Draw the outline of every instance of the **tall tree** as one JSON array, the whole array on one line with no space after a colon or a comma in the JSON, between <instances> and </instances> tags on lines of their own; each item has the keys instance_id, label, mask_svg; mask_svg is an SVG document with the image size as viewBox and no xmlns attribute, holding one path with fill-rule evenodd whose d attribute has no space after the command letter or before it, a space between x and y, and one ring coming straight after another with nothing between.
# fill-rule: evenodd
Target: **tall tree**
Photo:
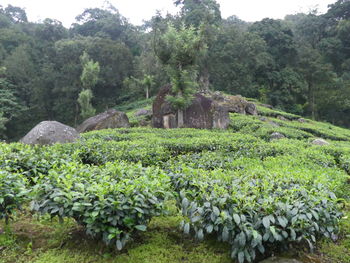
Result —
<instances>
[{"instance_id":1,"label":"tall tree","mask_svg":"<svg viewBox=\"0 0 350 263\"><path fill-rule=\"evenodd\" d=\"M146 95L146 99L149 99L149 93L154 84L154 77L150 75L146 75L148 74L144 75L144 77L142 81L142 83L144 87Z\"/></svg>"},{"instance_id":2,"label":"tall tree","mask_svg":"<svg viewBox=\"0 0 350 263\"><path fill-rule=\"evenodd\" d=\"M100 71L100 67L98 62L94 62L94 61L90 59L89 55L85 51L81 57L81 61L83 69L80 79L82 84L83 90L79 93L78 102L80 106L80 114L83 119L85 119L94 115L96 110L92 107L91 101L93 97L92 88L97 84L99 76Z\"/></svg>"},{"instance_id":3,"label":"tall tree","mask_svg":"<svg viewBox=\"0 0 350 263\"><path fill-rule=\"evenodd\" d=\"M6 67L0 67L0 139L6 139L6 124L14 118L20 115L25 108L21 103L18 98L17 94L15 92L15 87L7 80L6 75Z\"/></svg>"},{"instance_id":4,"label":"tall tree","mask_svg":"<svg viewBox=\"0 0 350 263\"><path fill-rule=\"evenodd\" d=\"M214 44L218 31L220 25L222 21L221 18L220 5L214 0L174 0L175 5L181 7L181 20L188 26L192 26L198 30L202 31L202 38L208 49L210 51ZM202 57L199 57L199 76L200 84L199 86L201 90L206 91L209 89L210 82L209 69L210 62L209 61L208 52L204 53Z\"/></svg>"},{"instance_id":5,"label":"tall tree","mask_svg":"<svg viewBox=\"0 0 350 263\"><path fill-rule=\"evenodd\" d=\"M166 70L171 82L173 95L168 96L167 99L177 112L178 127L183 127L184 122L183 119L183 111L191 102L193 98L193 95L198 85L196 81L197 73L197 65L198 59L206 49L204 44L203 46L202 36L192 27L187 28L184 24L177 30L173 25L169 24L166 32L157 40L156 49L156 54L163 64L166 65Z\"/></svg>"},{"instance_id":6,"label":"tall tree","mask_svg":"<svg viewBox=\"0 0 350 263\"><path fill-rule=\"evenodd\" d=\"M251 26L249 30L256 33L262 37L266 42L268 47L268 51L274 58L277 64L276 68L285 67L288 65L293 65L297 56L296 44L293 37L293 33L286 23L283 22L283 21L266 18L259 22L256 22Z\"/></svg>"},{"instance_id":7,"label":"tall tree","mask_svg":"<svg viewBox=\"0 0 350 263\"><path fill-rule=\"evenodd\" d=\"M307 84L308 112L315 120L317 115L317 111L318 99L320 98L320 94L324 94L324 89L330 89L334 84L334 79L336 78L336 74L332 70L331 65L323 63L321 54L316 50L306 46L300 49L301 54L300 55L299 70L305 80Z\"/></svg>"}]
</instances>

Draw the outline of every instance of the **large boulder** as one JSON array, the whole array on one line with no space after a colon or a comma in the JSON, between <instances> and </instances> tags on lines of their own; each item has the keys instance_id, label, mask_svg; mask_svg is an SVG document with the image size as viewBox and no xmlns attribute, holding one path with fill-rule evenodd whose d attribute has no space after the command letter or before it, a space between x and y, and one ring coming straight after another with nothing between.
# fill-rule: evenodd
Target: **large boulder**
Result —
<instances>
[{"instance_id":1,"label":"large boulder","mask_svg":"<svg viewBox=\"0 0 350 263\"><path fill-rule=\"evenodd\" d=\"M213 128L226 129L229 124L229 114L226 108L222 106L216 101L211 98L198 93L195 94L191 105L183 111L184 128L196 128L209 129ZM160 89L160 90L153 104L153 112L152 123L154 128L178 128L177 123L177 111L172 108L170 104L166 99L167 95L171 94L171 88L169 85Z\"/></svg>"},{"instance_id":2,"label":"large boulder","mask_svg":"<svg viewBox=\"0 0 350 263\"><path fill-rule=\"evenodd\" d=\"M258 111L256 105L254 103L250 102L249 101L246 105L245 109L246 113L246 114L251 115L256 115L254 116L258 115Z\"/></svg>"},{"instance_id":3,"label":"large boulder","mask_svg":"<svg viewBox=\"0 0 350 263\"><path fill-rule=\"evenodd\" d=\"M211 94L209 92L208 96L217 102L220 106L225 107L227 111L231 113L235 113L253 115L258 115L258 113L257 108L255 104L246 100L241 96L239 95L235 96L231 95L225 95L219 92L215 92Z\"/></svg>"},{"instance_id":4,"label":"large boulder","mask_svg":"<svg viewBox=\"0 0 350 263\"><path fill-rule=\"evenodd\" d=\"M183 111L184 119L184 127L189 128L204 128L208 129L213 128L226 129L229 125L230 120L229 113L239 113L244 114L257 115L257 108L255 104L247 101L241 96L235 96L225 95L219 92L209 92L205 93L196 93L191 104ZM152 121L153 127L160 128L177 128L177 113L166 99L167 95L171 95L171 85L161 88L153 104L153 116Z\"/></svg>"},{"instance_id":5,"label":"large boulder","mask_svg":"<svg viewBox=\"0 0 350 263\"><path fill-rule=\"evenodd\" d=\"M130 127L129 120L126 114L123 112L118 111L114 109L109 109L111 110L106 111L95 116L91 117L86 120L80 125L77 127L77 131L80 133L86 132L94 130L108 129L111 128L126 128Z\"/></svg>"},{"instance_id":6,"label":"large boulder","mask_svg":"<svg viewBox=\"0 0 350 263\"><path fill-rule=\"evenodd\" d=\"M23 137L20 141L25 144L30 144L49 145L57 143L68 143L73 142L79 138L78 132L73 128L56 121L42 121L31 130L28 134Z\"/></svg>"}]
</instances>

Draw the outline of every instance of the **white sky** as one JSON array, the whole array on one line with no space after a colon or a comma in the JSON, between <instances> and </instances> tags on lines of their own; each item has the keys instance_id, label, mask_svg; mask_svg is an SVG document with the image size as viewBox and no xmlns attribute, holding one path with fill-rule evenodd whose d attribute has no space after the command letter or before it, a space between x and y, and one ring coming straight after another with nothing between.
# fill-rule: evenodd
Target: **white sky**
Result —
<instances>
[{"instance_id":1,"label":"white sky","mask_svg":"<svg viewBox=\"0 0 350 263\"><path fill-rule=\"evenodd\" d=\"M337 1L335 0L217 0L221 7L222 16L225 18L234 14L244 21L258 21L266 17L273 18L284 18L285 15L301 12L307 12L312 9L317 8L321 13L326 11L328 5ZM0 0L0 4L4 7L9 4L25 8L28 17L30 21L35 21L42 20L46 18L51 18L59 20L68 28L75 20L75 17L83 12L84 8L97 7L102 7L105 0ZM109 0L115 6L124 17L128 18L131 23L141 25L143 20L149 20L155 13L157 9L164 13L168 12L173 14L177 12L173 4L173 0Z\"/></svg>"}]
</instances>

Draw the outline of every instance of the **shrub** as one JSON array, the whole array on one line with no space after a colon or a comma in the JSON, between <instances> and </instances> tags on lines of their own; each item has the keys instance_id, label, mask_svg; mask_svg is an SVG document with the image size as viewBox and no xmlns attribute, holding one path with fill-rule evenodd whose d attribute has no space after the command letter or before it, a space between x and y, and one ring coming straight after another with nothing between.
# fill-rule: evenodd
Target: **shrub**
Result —
<instances>
[{"instance_id":1,"label":"shrub","mask_svg":"<svg viewBox=\"0 0 350 263\"><path fill-rule=\"evenodd\" d=\"M145 231L150 218L163 212L163 202L168 192L168 176L156 168L144 168L140 165L133 165L122 163L108 163L102 167L94 167L72 163L58 169L50 171L49 175L42 178L34 188L35 198L32 204L33 210L43 213L49 213L52 217L57 216L61 219L68 217L74 218L77 222L85 227L88 234L102 238L107 244L114 243L119 250L123 248L134 231Z\"/></svg>"},{"instance_id":2,"label":"shrub","mask_svg":"<svg viewBox=\"0 0 350 263\"><path fill-rule=\"evenodd\" d=\"M22 205L27 198L27 194L26 185L25 179L19 174L14 174L4 170L0 170L0 220L5 218L5 223L8 224L9 220L16 209L20 209Z\"/></svg>"},{"instance_id":3,"label":"shrub","mask_svg":"<svg viewBox=\"0 0 350 263\"><path fill-rule=\"evenodd\" d=\"M318 237L323 236L329 237L337 231L337 225L341 214L337 206L335 195L322 185L311 180L306 182L293 176L289 177L273 174L263 174L259 172L248 174L230 173L218 170L210 172L202 170L189 169L185 167L172 175L172 182L179 196L178 201L179 207L188 221L183 223L182 227L185 233L192 231L197 239L202 240L206 235L215 234L220 241L227 242L232 245L231 256L241 262L252 262L258 252L264 253L268 245L285 246L292 242L307 242L312 247Z\"/></svg>"}]
</instances>

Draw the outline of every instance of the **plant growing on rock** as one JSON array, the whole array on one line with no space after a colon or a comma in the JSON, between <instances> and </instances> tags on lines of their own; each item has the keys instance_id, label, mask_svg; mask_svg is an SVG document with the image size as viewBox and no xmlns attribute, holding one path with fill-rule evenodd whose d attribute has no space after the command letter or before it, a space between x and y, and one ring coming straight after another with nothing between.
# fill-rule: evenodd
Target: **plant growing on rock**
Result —
<instances>
[{"instance_id":1,"label":"plant growing on rock","mask_svg":"<svg viewBox=\"0 0 350 263\"><path fill-rule=\"evenodd\" d=\"M206 51L206 47L203 40L200 32L191 27L186 27L185 25L181 25L179 29L175 28L172 24L169 24L166 32L160 37L157 40L155 51L159 59L166 67L166 71L171 82L173 95L167 97L168 100L177 112L178 127L183 127L183 111L191 102L198 84L196 80L198 71L197 68L197 62L202 53Z\"/></svg>"}]
</instances>

